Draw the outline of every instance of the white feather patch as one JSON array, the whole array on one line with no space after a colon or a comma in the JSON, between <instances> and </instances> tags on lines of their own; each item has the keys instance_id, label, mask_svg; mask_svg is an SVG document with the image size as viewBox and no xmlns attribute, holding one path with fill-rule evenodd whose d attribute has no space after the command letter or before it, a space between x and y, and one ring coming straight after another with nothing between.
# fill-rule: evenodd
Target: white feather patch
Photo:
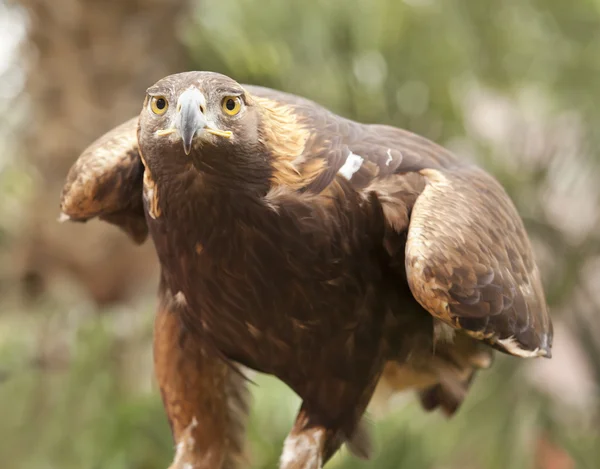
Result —
<instances>
[{"instance_id":1,"label":"white feather patch","mask_svg":"<svg viewBox=\"0 0 600 469\"><path fill-rule=\"evenodd\" d=\"M365 159L360 156L355 154L350 151L350 152L344 164L338 171L342 176L351 181L352 176L359 170L363 163Z\"/></svg>"},{"instance_id":2,"label":"white feather patch","mask_svg":"<svg viewBox=\"0 0 600 469\"><path fill-rule=\"evenodd\" d=\"M176 303L181 306L186 306L187 304L187 302L184 294L182 293L184 292L179 291L174 297Z\"/></svg>"},{"instance_id":3,"label":"white feather patch","mask_svg":"<svg viewBox=\"0 0 600 469\"><path fill-rule=\"evenodd\" d=\"M68 215L63 212L62 211L57 219L57 220L59 223L63 223L70 220L71 219L69 215Z\"/></svg>"},{"instance_id":4,"label":"white feather patch","mask_svg":"<svg viewBox=\"0 0 600 469\"><path fill-rule=\"evenodd\" d=\"M321 453L320 446L318 441L323 437L323 430L319 429L311 435L307 433L293 434L288 435L284 443L284 447L280 459L280 468L284 469L288 467L292 467L300 469L314 469L322 467ZM299 463L303 463L301 466Z\"/></svg>"},{"instance_id":5,"label":"white feather patch","mask_svg":"<svg viewBox=\"0 0 600 469\"><path fill-rule=\"evenodd\" d=\"M186 427L181 438L176 446L176 452L175 457L173 463L171 467L179 467L183 463L183 469L193 469L193 465L188 462L183 462L183 458L184 460L188 454L192 453L195 443L195 439L191 434L193 430L199 423L194 415L190 424Z\"/></svg>"},{"instance_id":6,"label":"white feather patch","mask_svg":"<svg viewBox=\"0 0 600 469\"><path fill-rule=\"evenodd\" d=\"M521 348L521 347L514 337L508 337L510 338L495 341L504 348L510 353L516 356L524 358L540 357L546 355L546 351L542 349L537 348L532 351Z\"/></svg>"},{"instance_id":7,"label":"white feather patch","mask_svg":"<svg viewBox=\"0 0 600 469\"><path fill-rule=\"evenodd\" d=\"M388 148L387 153L387 157L388 157L385 164L387 165L385 166L389 166L390 164L393 160L392 154L391 153L391 149Z\"/></svg>"}]
</instances>

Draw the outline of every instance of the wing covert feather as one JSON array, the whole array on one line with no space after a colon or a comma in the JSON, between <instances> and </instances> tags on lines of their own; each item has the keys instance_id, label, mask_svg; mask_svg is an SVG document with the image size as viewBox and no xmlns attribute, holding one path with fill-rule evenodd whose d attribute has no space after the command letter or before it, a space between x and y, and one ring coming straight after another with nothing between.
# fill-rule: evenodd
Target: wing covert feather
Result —
<instances>
[{"instance_id":1,"label":"wing covert feather","mask_svg":"<svg viewBox=\"0 0 600 469\"><path fill-rule=\"evenodd\" d=\"M61 197L61 219L82 222L95 217L120 227L138 244L144 242L148 234L143 207L142 193L144 168L138 152L137 133L138 116L125 122L101 136L84 150L69 171Z\"/></svg>"},{"instance_id":2,"label":"wing covert feather","mask_svg":"<svg viewBox=\"0 0 600 469\"><path fill-rule=\"evenodd\" d=\"M519 356L550 356L552 329L539 272L534 260L531 246L521 219L508 195L496 180L479 168L464 166L451 169L427 169L419 171L426 178L427 184L413 207L407 238L405 264L409 286L416 300L434 316L476 338L487 342L502 351Z\"/></svg>"},{"instance_id":3,"label":"wing covert feather","mask_svg":"<svg viewBox=\"0 0 600 469\"><path fill-rule=\"evenodd\" d=\"M539 273L526 232L519 214L501 185L483 170L467 165L446 149L423 137L405 130L389 126L360 124L336 115L309 100L263 88L250 87L252 92L289 106L302 125L311 130L302 155L304 161L325 159L323 172L304 189L318 193L341 177L347 178L355 189L364 193L375 192L380 200L388 225L394 235L386 237L386 248L395 261L403 262L413 296L431 314L458 329L503 351L520 356L550 355L552 329ZM343 168L348 162L357 164L346 174ZM402 235L408 231L406 246Z\"/></svg>"}]
</instances>

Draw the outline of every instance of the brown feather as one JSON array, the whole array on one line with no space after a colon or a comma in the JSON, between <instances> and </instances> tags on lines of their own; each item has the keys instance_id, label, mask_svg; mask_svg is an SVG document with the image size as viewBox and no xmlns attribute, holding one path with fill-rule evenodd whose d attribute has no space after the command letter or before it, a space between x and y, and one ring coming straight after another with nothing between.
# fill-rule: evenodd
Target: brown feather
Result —
<instances>
[{"instance_id":1,"label":"brown feather","mask_svg":"<svg viewBox=\"0 0 600 469\"><path fill-rule=\"evenodd\" d=\"M310 131L299 122L298 116L290 106L264 97L248 95L250 99L260 106L262 122L261 142L271 151L273 169L271 179L272 183L276 186L283 186L297 189L313 181L323 170L325 163L324 159L312 159L306 162L302 157L307 141L310 136Z\"/></svg>"},{"instance_id":2,"label":"brown feather","mask_svg":"<svg viewBox=\"0 0 600 469\"><path fill-rule=\"evenodd\" d=\"M522 222L509 198L498 183L479 169L472 167L462 167L449 171L425 170L420 172L427 178L428 185L415 204L409 230L406 251L406 265L409 284L416 299L430 312L452 326L464 330L475 338L485 340L500 350L516 355L531 355L549 356L552 331L545 301L539 272L532 258L532 250Z\"/></svg>"},{"instance_id":3,"label":"brown feather","mask_svg":"<svg viewBox=\"0 0 600 469\"><path fill-rule=\"evenodd\" d=\"M176 445L176 454L170 469L184 469L190 467L198 469L234 469L244 462L244 443L245 425L248 412L249 393L244 380L227 365L183 331L177 310L181 308L163 284L154 330L154 359L156 376Z\"/></svg>"},{"instance_id":4,"label":"brown feather","mask_svg":"<svg viewBox=\"0 0 600 469\"><path fill-rule=\"evenodd\" d=\"M137 137L137 125L139 118L135 117L108 132L99 138L84 150L70 170L61 195L60 207L63 215L72 221L84 222L92 218L96 217L118 226L130 235L135 242L140 244L146 239L148 232L141 198L144 169L139 159Z\"/></svg>"}]
</instances>

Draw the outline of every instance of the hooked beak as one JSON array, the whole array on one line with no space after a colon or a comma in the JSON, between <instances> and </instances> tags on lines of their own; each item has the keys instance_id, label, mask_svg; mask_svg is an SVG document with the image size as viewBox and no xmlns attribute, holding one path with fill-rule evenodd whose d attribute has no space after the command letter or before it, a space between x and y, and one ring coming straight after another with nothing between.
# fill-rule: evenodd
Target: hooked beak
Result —
<instances>
[{"instance_id":1,"label":"hooked beak","mask_svg":"<svg viewBox=\"0 0 600 469\"><path fill-rule=\"evenodd\" d=\"M182 139L185 154L189 155L191 151L193 139L199 132L206 133L229 139L234 134L228 130L221 130L208 123L204 113L206 102L204 95L195 87L190 87L180 95L178 100L175 119L171 127L164 129L159 129L154 133L158 136L167 136L177 132Z\"/></svg>"},{"instance_id":2,"label":"hooked beak","mask_svg":"<svg viewBox=\"0 0 600 469\"><path fill-rule=\"evenodd\" d=\"M179 98L177 104L177 115L175 125L181 136L185 154L189 155L192 146L192 142L197 132L202 131L207 127L207 122L203 112L206 102L204 95L196 87L191 87L182 93Z\"/></svg>"}]
</instances>

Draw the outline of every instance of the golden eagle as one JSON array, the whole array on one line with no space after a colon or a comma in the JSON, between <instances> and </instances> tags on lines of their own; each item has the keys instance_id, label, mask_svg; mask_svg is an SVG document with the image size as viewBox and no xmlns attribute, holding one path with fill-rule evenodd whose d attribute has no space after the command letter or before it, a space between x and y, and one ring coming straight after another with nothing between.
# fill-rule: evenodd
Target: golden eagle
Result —
<instances>
[{"instance_id":1,"label":"golden eagle","mask_svg":"<svg viewBox=\"0 0 600 469\"><path fill-rule=\"evenodd\" d=\"M224 464L226 453L238 450L240 428L225 404L238 401L241 415L246 411L238 365L278 377L300 396L303 402L294 425L285 442L280 468L320 469L344 442L359 456L368 457L369 445L360 421L382 375L397 388L416 389L426 410L439 407L451 416L460 405L477 369L490 366L493 349L520 357L551 356L552 329L540 277L523 223L509 197L493 177L425 138L391 126L362 124L336 115L308 99L261 87L242 85L224 75L207 72L187 72L166 77L148 88L140 115L103 136L82 154L68 175L61 202L62 218L81 222L97 216L124 229L140 244L150 232L162 269L161 300L155 333L155 360L157 376L176 440L183 444L183 433L196 431L195 442L211 468Z\"/></svg>"}]
</instances>

